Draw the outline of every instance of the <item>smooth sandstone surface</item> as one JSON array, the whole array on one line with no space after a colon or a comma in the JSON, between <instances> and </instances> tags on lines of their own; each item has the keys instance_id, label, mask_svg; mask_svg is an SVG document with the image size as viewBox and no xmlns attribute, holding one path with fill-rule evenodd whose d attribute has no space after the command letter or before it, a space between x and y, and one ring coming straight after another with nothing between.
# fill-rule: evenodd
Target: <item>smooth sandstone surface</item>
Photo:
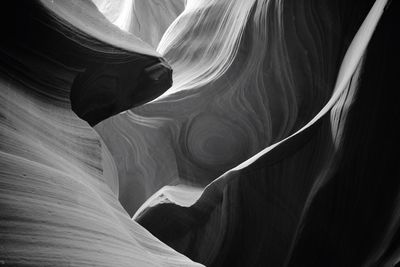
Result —
<instances>
[{"instance_id":1,"label":"smooth sandstone surface","mask_svg":"<svg viewBox=\"0 0 400 267\"><path fill-rule=\"evenodd\" d=\"M0 18L0 27L7 38L0 46L0 265L13 266L335 266L394 266L400 262L400 181L398 132L394 126L400 123L400 112L396 97L398 40L394 38L398 21L394 1L336 0L130 0L26 1L5 4L6 14Z\"/></svg>"},{"instance_id":2,"label":"smooth sandstone surface","mask_svg":"<svg viewBox=\"0 0 400 267\"><path fill-rule=\"evenodd\" d=\"M142 206L133 218L166 243L191 258L208 266L395 266L399 261L399 173L396 137L398 133L391 125L399 123L400 113L395 103L396 65L395 53L397 45L393 39L396 16L390 5L385 11L386 1L376 1L371 5L365 4L365 9L352 9L348 17L341 17L342 22L336 25L345 25L348 37L337 32L340 27L333 31L343 38L333 45L320 50L312 49L319 61L328 60L333 54L340 58L340 69L332 70L332 78L322 83L325 87L315 87L330 95L316 113L299 129L262 150L207 185L202 195L188 208L173 200L160 197L158 205L153 201ZM324 9L329 14L333 12L326 3L315 13L325 20ZM321 44L322 40L311 40L297 43L305 46ZM308 72L313 74L312 78L318 80L329 74L324 72ZM285 11L298 10L302 4L298 1ZM340 14L346 13L341 8L350 8L344 4L336 11ZM294 83L294 88L298 94L302 83ZM289 64L296 62L295 58L288 57ZM320 62L311 62L309 66L316 67ZM336 50L344 52L348 51L344 54L331 53ZM297 49L290 38L291 49ZM327 20L327 28L335 25ZM272 13L280 9L272 6ZM355 32L349 31L353 23ZM295 34L285 31L291 38ZM297 113L303 114L301 105Z\"/></svg>"},{"instance_id":3,"label":"smooth sandstone surface","mask_svg":"<svg viewBox=\"0 0 400 267\"><path fill-rule=\"evenodd\" d=\"M70 98L77 101L86 95L85 108L95 105L93 84L103 76L111 77L119 82L118 86L101 82L105 91L112 92L111 96L120 97L121 92L133 92L133 85L147 65L159 62L159 58L137 52L124 50L123 46L117 46L97 40L75 28L73 16L60 17L51 12L54 4L61 14L72 14L78 6L66 7L64 1L43 2L24 1L5 5L10 16L2 19L1 29L10 37L0 45L0 151L0 264L4 266L201 266L167 246L130 218L118 200L119 184L115 162L105 144L89 124L77 116L72 110ZM96 69L97 77L81 75L96 67L96 62L109 62L111 66L104 65ZM94 5L82 2L80 13L98 12ZM140 93L147 99L157 96L146 91L146 87L137 86L135 91ZM129 108L145 98L136 97L127 104L119 105L117 109ZM98 29L113 27L104 17L102 23L96 22ZM101 108L96 108L103 118L110 115ZM76 85L77 76L82 83L87 82L88 86ZM136 61L135 69L124 63ZM131 76L124 77L119 73L131 71ZM81 18L85 22L93 22L92 17ZM72 90L77 90L78 99L74 99ZM165 89L168 83L161 86ZM2 20L8 20L9 25Z\"/></svg>"}]
</instances>

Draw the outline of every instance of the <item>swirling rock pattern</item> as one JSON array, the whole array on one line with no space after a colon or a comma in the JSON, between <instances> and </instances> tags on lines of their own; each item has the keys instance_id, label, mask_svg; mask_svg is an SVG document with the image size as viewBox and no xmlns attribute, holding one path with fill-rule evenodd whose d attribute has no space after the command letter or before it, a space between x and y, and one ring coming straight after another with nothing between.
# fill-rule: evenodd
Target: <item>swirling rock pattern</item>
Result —
<instances>
[{"instance_id":1,"label":"swirling rock pattern","mask_svg":"<svg viewBox=\"0 0 400 267\"><path fill-rule=\"evenodd\" d=\"M327 0L171 0L79 1L43 0L6 3L7 14L1 17L0 27L8 39L0 44L0 264L11 266L272 266L394 266L399 263L400 189L397 132L393 126L400 122L395 87L398 61L394 56L399 45L394 27L397 21L394 5L386 0L367 1Z\"/></svg>"},{"instance_id":2,"label":"swirling rock pattern","mask_svg":"<svg viewBox=\"0 0 400 267\"><path fill-rule=\"evenodd\" d=\"M103 92L111 93L111 97L116 99L116 110L123 111L142 101L149 100L167 88L170 73L153 64L161 61L153 55L136 53L134 42L128 51L92 37L96 33L80 31L73 23L89 25L95 21L98 28L113 27L89 2L81 2L80 9L76 9L77 2L52 1L46 2L21 1L8 3L6 8L10 16L2 16L1 28L9 37L0 47L0 241L0 265L9 266L200 266L162 243L137 223L132 221L118 200L119 183L117 170L112 156L96 132L84 121L78 118L71 108L70 93L72 102L84 99L86 103L76 103L78 116L87 117L80 113L80 108L96 111L99 120L109 116L93 97L104 97ZM145 76L143 85L149 84L146 79L158 84L157 88L135 87L144 72ZM76 10L92 16L78 18L84 21L75 21L73 15ZM116 84L105 82L104 77L114 79ZM127 93L132 94L136 98L124 99ZM113 28L123 39L125 33ZM101 66L95 66L95 62L104 62ZM88 123L97 122L88 118ZM133 69L131 61L136 62Z\"/></svg>"},{"instance_id":3,"label":"swirling rock pattern","mask_svg":"<svg viewBox=\"0 0 400 267\"><path fill-rule=\"evenodd\" d=\"M394 266L399 262L399 183L398 158L393 156L398 152L397 133L391 125L400 121L400 111L395 105L393 86L396 82L395 67L397 61L392 56L398 44L392 39L396 17L393 10L385 12L365 53L366 44L385 6L385 1L376 1L369 14L349 48L341 66L331 98L318 114L299 131L287 138L265 149L245 162L227 172L205 188L203 194L189 207L183 207L171 199L143 205L134 218L166 243L195 260L210 266ZM360 25L356 18L366 17L361 9L352 9L355 14L351 14L343 23L348 29L351 22ZM158 218L163 218L162 228L156 223ZM342 45L347 48L349 39L344 38ZM365 4L366 11L372 6Z\"/></svg>"},{"instance_id":4,"label":"swirling rock pattern","mask_svg":"<svg viewBox=\"0 0 400 267\"><path fill-rule=\"evenodd\" d=\"M203 187L224 173L270 145L292 134L315 116L331 96L341 60L347 46L370 6L356 3L351 5L360 6L360 10L342 18L339 14L347 14L347 6L341 7L338 2L250 1L188 1L185 9L166 31L158 46L158 50L174 70L172 87L159 99L123 114L102 122L96 129L108 145L114 158L118 159L118 170L121 183L120 200L131 216L143 202L164 185L179 183Z\"/></svg>"}]
</instances>

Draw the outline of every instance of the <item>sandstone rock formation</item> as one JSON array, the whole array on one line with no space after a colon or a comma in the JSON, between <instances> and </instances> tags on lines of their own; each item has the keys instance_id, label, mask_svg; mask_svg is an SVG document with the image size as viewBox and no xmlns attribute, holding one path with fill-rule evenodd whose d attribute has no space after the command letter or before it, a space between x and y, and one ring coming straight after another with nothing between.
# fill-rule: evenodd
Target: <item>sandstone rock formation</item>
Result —
<instances>
[{"instance_id":1,"label":"sandstone rock formation","mask_svg":"<svg viewBox=\"0 0 400 267\"><path fill-rule=\"evenodd\" d=\"M8 39L0 44L0 173L0 264L11 266L283 266L395 266L400 260L400 178L398 134L394 125L400 124L400 112L396 94L397 72L396 5L386 0L245 0L103 0L83 1L42 0L6 3L7 14L1 20L2 30Z\"/></svg>"}]
</instances>

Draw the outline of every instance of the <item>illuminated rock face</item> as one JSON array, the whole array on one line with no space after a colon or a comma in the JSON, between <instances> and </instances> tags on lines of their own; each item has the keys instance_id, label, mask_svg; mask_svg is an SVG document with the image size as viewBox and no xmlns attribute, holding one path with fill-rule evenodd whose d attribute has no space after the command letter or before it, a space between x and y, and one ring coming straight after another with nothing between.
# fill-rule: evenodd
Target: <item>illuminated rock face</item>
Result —
<instances>
[{"instance_id":1,"label":"illuminated rock face","mask_svg":"<svg viewBox=\"0 0 400 267\"><path fill-rule=\"evenodd\" d=\"M386 11L364 55L364 49L369 35L367 31L374 27L371 18L377 15L376 11L382 3L377 2L352 43L340 67L334 63L340 63L349 44L365 17L371 5L365 3L351 9L352 4L332 5L326 3L312 7L316 17L303 17L296 12L307 10L301 1L287 1L284 9L283 24L285 28L286 39L271 38L280 47L287 46L287 63L290 67L298 113L292 113L295 119L291 129L254 157L227 172L207 186L200 198L184 205L174 201L174 197L166 198L161 196L163 190L153 196L151 202L145 203L135 215L135 219L163 241L192 259L210 266L394 266L399 260L399 196L400 182L397 178L399 173L396 138L398 133L391 125L399 122L400 113L394 101L395 67L397 61L391 55L397 48L393 41L395 16L393 11ZM265 85L266 92L273 92L273 78L269 78L272 89ZM280 105L277 114L286 115L284 106ZM272 5L270 17L279 9ZM306 24L312 18L320 23ZM333 17L332 14L348 14L342 17ZM226 81L235 81L236 74ZM249 21L259 21L251 16ZM288 135L291 137L277 143ZM300 131L289 135L303 126ZM162 218L163 224L157 223Z\"/></svg>"},{"instance_id":2,"label":"illuminated rock face","mask_svg":"<svg viewBox=\"0 0 400 267\"><path fill-rule=\"evenodd\" d=\"M21 266L27 263L38 266L231 266L394 266L399 260L399 195L400 189L397 133L394 126L399 123L400 114L394 89L397 60L393 55L399 45L393 27L396 23L393 6L384 1L220 0L194 0L56 1L44 0L39 2L27 1L8 3L0 27L9 38L0 44L0 172L0 265Z\"/></svg>"},{"instance_id":3,"label":"illuminated rock face","mask_svg":"<svg viewBox=\"0 0 400 267\"><path fill-rule=\"evenodd\" d=\"M177 16L184 10L185 6L186 0L169 0L165 1L155 0L92 0L98 9L108 20L121 29L125 31L130 32L152 46L154 49L157 48L158 44L164 33Z\"/></svg>"},{"instance_id":4,"label":"illuminated rock face","mask_svg":"<svg viewBox=\"0 0 400 267\"><path fill-rule=\"evenodd\" d=\"M0 265L13 266L200 266L161 242L141 226L132 220L118 201L119 182L114 160L96 132L85 122L77 117L71 109L70 96L78 114L92 123L104 119L116 111L123 111L139 103L155 97L168 88L171 73L167 65L155 65L161 60L153 55L145 55L122 49L92 38L85 32L78 32L72 25L75 8L64 1L44 2L23 1L6 4L10 17L1 22L1 28L9 38L0 44L0 96L1 100L0 113ZM105 30L109 23L99 15L97 19L89 16L81 18L85 24L95 21L101 30L103 20ZM95 6L80 4L86 14L96 11ZM95 121L80 111L93 110L97 112ZM114 99L115 109L111 113L105 112L104 105L108 105ZM128 99L120 98L128 92L135 96ZM147 86L154 83L158 84L156 89ZM104 81L113 78L115 83ZM137 62L132 69L131 61ZM125 36L121 32L120 41ZM166 83L159 86L158 81ZM109 92L108 100L104 95ZM160 68L168 70L159 72ZM100 95L95 93L98 88ZM54 14L58 10L63 12Z\"/></svg>"}]
</instances>

